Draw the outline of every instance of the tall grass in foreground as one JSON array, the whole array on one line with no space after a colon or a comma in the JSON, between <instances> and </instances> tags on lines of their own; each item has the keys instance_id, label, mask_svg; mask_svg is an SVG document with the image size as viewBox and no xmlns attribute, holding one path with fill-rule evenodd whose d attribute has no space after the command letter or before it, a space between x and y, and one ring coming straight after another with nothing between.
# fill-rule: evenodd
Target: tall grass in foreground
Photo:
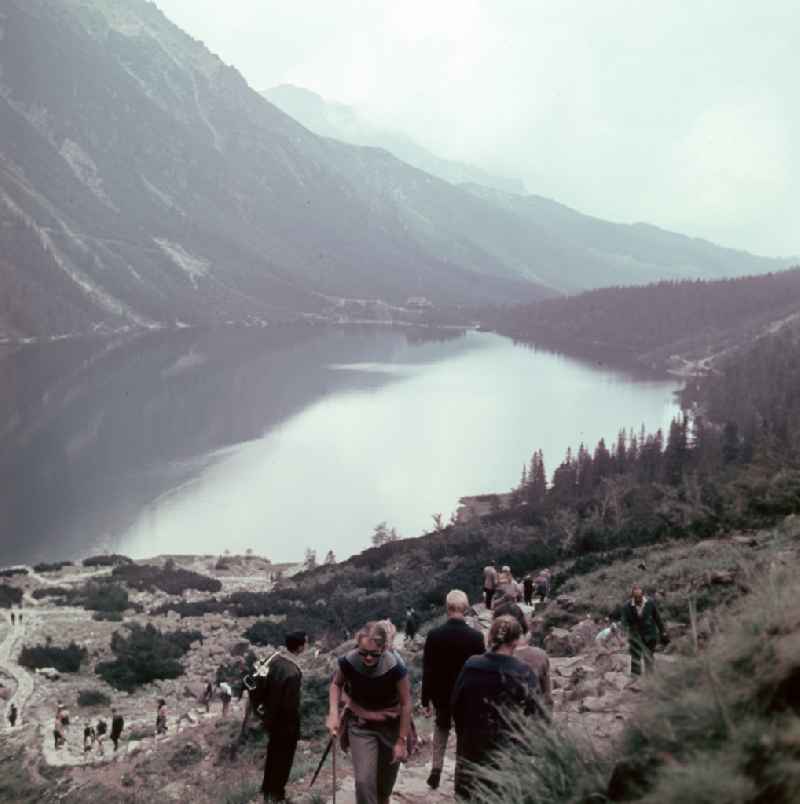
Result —
<instances>
[{"instance_id":1,"label":"tall grass in foreground","mask_svg":"<svg viewBox=\"0 0 800 804\"><path fill-rule=\"evenodd\" d=\"M561 727L530 720L517 712L505 714L512 727L513 737L506 749L496 754L493 766L473 769L479 780L470 801L486 804L509 802L516 804L556 804L560 802L589 801L603 801L611 764L601 756L588 739L574 734Z\"/></svg>"},{"instance_id":2,"label":"tall grass in foreground","mask_svg":"<svg viewBox=\"0 0 800 804\"><path fill-rule=\"evenodd\" d=\"M682 660L673 669L662 666L654 680L646 688L644 704L626 729L615 755L607 760L565 732L553 731L516 719L511 746L496 758L496 767L481 770L481 786L474 799L482 804L505 802L544 804L614 801L638 801L653 804L787 804L800 802L800 580L795 567L786 563L753 578L752 593L741 598L723 620L720 630L707 649Z\"/></svg>"}]
</instances>

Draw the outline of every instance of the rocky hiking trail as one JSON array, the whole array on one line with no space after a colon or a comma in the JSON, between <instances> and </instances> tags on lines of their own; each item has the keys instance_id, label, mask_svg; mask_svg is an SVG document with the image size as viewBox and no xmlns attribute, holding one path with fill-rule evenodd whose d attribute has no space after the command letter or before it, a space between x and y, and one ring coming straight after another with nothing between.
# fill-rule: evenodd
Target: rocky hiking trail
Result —
<instances>
[{"instance_id":1,"label":"rocky hiking trail","mask_svg":"<svg viewBox=\"0 0 800 804\"><path fill-rule=\"evenodd\" d=\"M608 751L637 707L642 695L642 684L630 676L627 642L618 638L613 645L599 646L594 639L601 627L588 618L569 629L556 629L548 647L554 653L574 653L567 656L550 656L554 704L553 718L556 723L566 725L589 738L599 751ZM451 733L439 788L433 792L426 784L431 762L433 722L415 711L414 719L421 739L418 751L400 770L392 800L412 804L436 804L454 801L455 733ZM355 804L354 778L349 757L337 754L337 804ZM313 789L326 802L333 802L331 761L329 757ZM469 619L471 625L487 633L493 616L481 603L473 607L475 616ZM301 802L307 793L312 771L290 787L293 798ZM419 637L412 646L405 645L403 637L399 635L395 646L408 658L421 651L424 640ZM538 607L519 604L526 615L532 617ZM657 662L675 662L674 656L659 653ZM259 804L260 798L253 798L250 804ZM319 754L312 758L318 761Z\"/></svg>"}]
</instances>

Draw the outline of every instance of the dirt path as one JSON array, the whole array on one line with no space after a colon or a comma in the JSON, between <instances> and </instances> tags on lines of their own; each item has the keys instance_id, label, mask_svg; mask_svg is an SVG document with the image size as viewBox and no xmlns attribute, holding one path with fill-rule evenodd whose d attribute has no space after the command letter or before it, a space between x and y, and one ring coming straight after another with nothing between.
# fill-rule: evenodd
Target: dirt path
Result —
<instances>
[{"instance_id":1,"label":"dirt path","mask_svg":"<svg viewBox=\"0 0 800 804\"><path fill-rule=\"evenodd\" d=\"M34 683L31 674L16 662L16 651L26 632L31 622L31 610L25 610L25 616L22 623L17 622L15 626L10 627L3 642L0 646L0 670L15 679L17 685L14 695L7 701L3 714L3 728L8 724L8 713L12 704L16 704L18 711L17 725L21 725L24 721L25 715L25 706L33 691Z\"/></svg>"}]
</instances>

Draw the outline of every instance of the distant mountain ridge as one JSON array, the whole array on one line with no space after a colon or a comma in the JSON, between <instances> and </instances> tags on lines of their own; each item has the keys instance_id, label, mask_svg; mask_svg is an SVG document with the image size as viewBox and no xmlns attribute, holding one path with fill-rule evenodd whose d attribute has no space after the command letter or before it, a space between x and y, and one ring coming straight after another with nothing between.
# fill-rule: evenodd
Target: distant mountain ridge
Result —
<instances>
[{"instance_id":1,"label":"distant mountain ridge","mask_svg":"<svg viewBox=\"0 0 800 804\"><path fill-rule=\"evenodd\" d=\"M241 75L167 20L154 4L140 0L7 0L0 19L0 340L127 328L283 320L301 315L334 316L343 299L379 299L396 306L420 296L438 306L527 301L608 284L652 281L661 277L761 273L786 266L781 262L728 251L719 260L700 253L691 262L667 264L585 246L566 226L559 228L528 210L526 198L489 189L453 185L407 165L384 150L343 144L311 133L252 90ZM641 249L659 252L659 244L643 239Z\"/></svg>"},{"instance_id":2,"label":"distant mountain ridge","mask_svg":"<svg viewBox=\"0 0 800 804\"><path fill-rule=\"evenodd\" d=\"M493 175L476 166L457 161L444 159L432 153L402 132L375 126L355 108L344 104L328 101L310 90L290 84L280 84L261 93L265 98L316 134L356 145L384 148L402 161L453 184L474 183L506 192L525 194L525 183L518 179Z\"/></svg>"}]
</instances>

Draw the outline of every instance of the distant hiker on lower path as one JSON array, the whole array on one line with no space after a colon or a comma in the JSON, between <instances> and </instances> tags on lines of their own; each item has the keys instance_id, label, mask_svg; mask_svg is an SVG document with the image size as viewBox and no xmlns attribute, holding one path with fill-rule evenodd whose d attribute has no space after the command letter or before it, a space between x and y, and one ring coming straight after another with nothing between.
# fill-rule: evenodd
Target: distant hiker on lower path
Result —
<instances>
[{"instance_id":1,"label":"distant hiker on lower path","mask_svg":"<svg viewBox=\"0 0 800 804\"><path fill-rule=\"evenodd\" d=\"M11 728L14 728L17 720L18 714L18 710L16 704L12 703L9 710L8 718Z\"/></svg>"},{"instance_id":2,"label":"distant hiker on lower path","mask_svg":"<svg viewBox=\"0 0 800 804\"><path fill-rule=\"evenodd\" d=\"M426 783L434 790L439 786L445 753L452 723L450 700L456 680L466 661L472 656L483 654L485 649L484 639L481 632L469 626L465 621L465 614L469 607L467 595L460 590L451 590L446 597L447 622L428 632L423 653L423 671L421 703L428 718L431 714L431 703L435 711L435 726L433 738L433 752L431 770Z\"/></svg>"},{"instance_id":3,"label":"distant hiker on lower path","mask_svg":"<svg viewBox=\"0 0 800 804\"><path fill-rule=\"evenodd\" d=\"M222 717L227 717L229 707L232 699L232 689L227 681L224 681L219 684L220 690L220 696L222 704Z\"/></svg>"},{"instance_id":4,"label":"distant hiker on lower path","mask_svg":"<svg viewBox=\"0 0 800 804\"><path fill-rule=\"evenodd\" d=\"M96 733L89 720L86 720L83 732L83 742L84 756L88 758L88 755L91 751L94 745Z\"/></svg>"},{"instance_id":5,"label":"distant hiker on lower path","mask_svg":"<svg viewBox=\"0 0 800 804\"><path fill-rule=\"evenodd\" d=\"M67 714L63 705L59 702L57 706L55 718L53 734L54 738L54 749L60 749L66 741L65 730L67 722Z\"/></svg>"},{"instance_id":6,"label":"distant hiker on lower path","mask_svg":"<svg viewBox=\"0 0 800 804\"><path fill-rule=\"evenodd\" d=\"M484 602L487 609L491 609L493 596L494 596L497 583L497 574L494 561L490 561L483 571L483 582Z\"/></svg>"},{"instance_id":7,"label":"distant hiker on lower path","mask_svg":"<svg viewBox=\"0 0 800 804\"><path fill-rule=\"evenodd\" d=\"M16 626L15 625L15 613L12 611L10 615L11 623L12 627Z\"/></svg>"},{"instance_id":8,"label":"distant hiker on lower path","mask_svg":"<svg viewBox=\"0 0 800 804\"><path fill-rule=\"evenodd\" d=\"M165 699L162 698L157 701L157 712L155 734L156 739L161 735L167 733L167 708Z\"/></svg>"},{"instance_id":9,"label":"distant hiker on lower path","mask_svg":"<svg viewBox=\"0 0 800 804\"><path fill-rule=\"evenodd\" d=\"M411 643L414 640L419 626L419 619L414 608L409 606L406 611L405 628L405 636Z\"/></svg>"},{"instance_id":10,"label":"distant hiker on lower path","mask_svg":"<svg viewBox=\"0 0 800 804\"><path fill-rule=\"evenodd\" d=\"M525 604L529 606L533 606L533 601L534 583L530 573L529 573L524 576L523 583L523 595Z\"/></svg>"},{"instance_id":11,"label":"distant hiker on lower path","mask_svg":"<svg viewBox=\"0 0 800 804\"><path fill-rule=\"evenodd\" d=\"M201 697L201 702L205 707L206 713L210 713L210 707L211 701L213 697L213 686L211 681L208 681L205 687Z\"/></svg>"},{"instance_id":12,"label":"distant hiker on lower path","mask_svg":"<svg viewBox=\"0 0 800 804\"><path fill-rule=\"evenodd\" d=\"M111 708L111 713L112 717L110 738L114 746L114 751L117 752L119 742L124 726L124 718L115 708Z\"/></svg>"},{"instance_id":13,"label":"distant hiker on lower path","mask_svg":"<svg viewBox=\"0 0 800 804\"><path fill-rule=\"evenodd\" d=\"M264 703L262 720L265 730L269 735L262 787L262 793L265 801L286 801L285 787L291 770L300 733L300 709L302 672L296 658L307 648L308 640L304 631L293 631L285 635L285 651L280 651L269 663L266 688L266 699Z\"/></svg>"},{"instance_id":14,"label":"distant hiker on lower path","mask_svg":"<svg viewBox=\"0 0 800 804\"><path fill-rule=\"evenodd\" d=\"M97 748L100 755L104 755L104 744L107 734L108 729L106 721L102 718L99 718L95 728Z\"/></svg>"},{"instance_id":15,"label":"distant hiker on lower path","mask_svg":"<svg viewBox=\"0 0 800 804\"><path fill-rule=\"evenodd\" d=\"M408 743L411 732L411 692L407 668L398 654L391 650L390 631L385 621L367 623L356 635L357 648L340 658L329 689L329 709L326 725L332 736L340 735L343 750L350 750L354 772L357 804L384 804L389 801L396 781L400 763L408 759ZM339 706L346 695L347 703L340 722Z\"/></svg>"},{"instance_id":16,"label":"distant hiker on lower path","mask_svg":"<svg viewBox=\"0 0 800 804\"><path fill-rule=\"evenodd\" d=\"M654 669L654 653L659 637L664 645L670 642L663 622L654 601L644 595L641 585L637 583L633 585L630 598L623 607L622 622L628 633L629 647L631 659L631 674L641 676L643 658L646 671L650 674Z\"/></svg>"},{"instance_id":17,"label":"distant hiker on lower path","mask_svg":"<svg viewBox=\"0 0 800 804\"><path fill-rule=\"evenodd\" d=\"M506 723L498 708L515 710L529 715L544 714L540 702L538 681L532 670L513 655L522 635L522 627L512 616L501 616L493 621L489 634L490 649L483 655L468 659L456 682L451 701L451 707L457 735L457 749L455 779L455 796L469 799L473 783L473 773L469 765L487 765L490 761L492 752L502 745L507 731Z\"/></svg>"}]
</instances>

